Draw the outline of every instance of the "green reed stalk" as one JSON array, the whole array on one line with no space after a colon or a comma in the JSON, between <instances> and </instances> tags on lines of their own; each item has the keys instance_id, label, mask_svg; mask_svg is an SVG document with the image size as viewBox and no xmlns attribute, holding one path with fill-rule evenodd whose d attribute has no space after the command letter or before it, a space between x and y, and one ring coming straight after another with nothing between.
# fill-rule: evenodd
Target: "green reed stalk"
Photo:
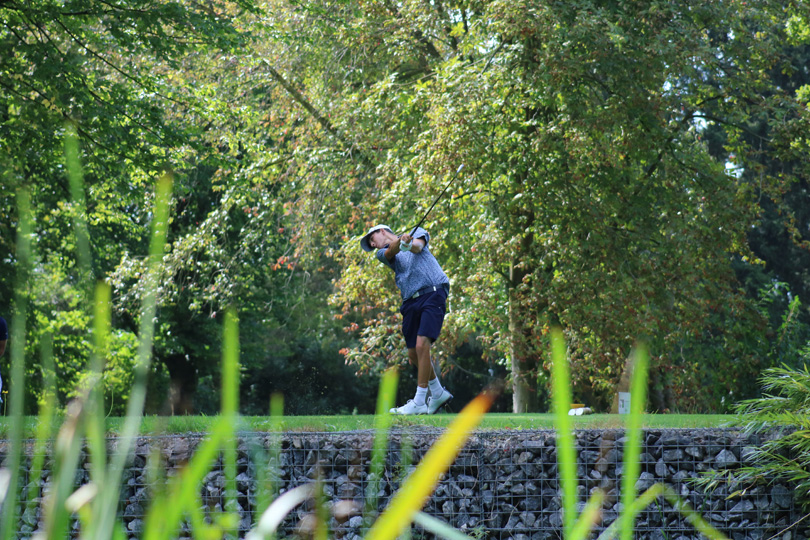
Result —
<instances>
[{"instance_id":1,"label":"green reed stalk","mask_svg":"<svg viewBox=\"0 0 810 540\"><path fill-rule=\"evenodd\" d=\"M80 434L83 428L82 423L84 419L79 402L75 401L68 405L65 419L61 426L55 442L54 451L54 465L52 473L53 481L48 495L43 506L43 512L46 534L46 538L67 538L71 512L68 508L67 501L75 488L75 483L76 472L79 468L83 439Z\"/></svg>"},{"instance_id":2,"label":"green reed stalk","mask_svg":"<svg viewBox=\"0 0 810 540\"><path fill-rule=\"evenodd\" d=\"M390 410L394 405L396 397L396 391L398 383L398 371L394 369L389 369L384 372L380 382L380 388L377 401L375 421L375 434L373 443L371 460L365 499L363 529L361 535L365 535L367 528L374 520L378 513L378 495L384 472L384 467L387 450L388 437L392 421Z\"/></svg>"},{"instance_id":3,"label":"green reed stalk","mask_svg":"<svg viewBox=\"0 0 810 540\"><path fill-rule=\"evenodd\" d=\"M26 511L33 512L36 507L37 498L41 496L40 481L49 441L52 434L54 417L56 406L56 385L55 368L53 358L53 337L50 333L43 336L40 353L43 370L43 389L42 402L39 409L29 481L26 505Z\"/></svg>"},{"instance_id":4,"label":"green reed stalk","mask_svg":"<svg viewBox=\"0 0 810 540\"><path fill-rule=\"evenodd\" d=\"M640 471L640 457L642 442L641 420L646 406L646 400L649 358L645 344L639 344L634 352L634 357L631 384L631 394L630 413L627 421L626 434L626 442L624 446L622 486L621 498L623 507L622 513L619 519L621 523L621 540L631 540L633 535L634 517L628 510L637 496L636 485Z\"/></svg>"},{"instance_id":5,"label":"green reed stalk","mask_svg":"<svg viewBox=\"0 0 810 540\"><path fill-rule=\"evenodd\" d=\"M9 393L11 424L9 429L10 437L10 446L5 464L11 475L5 497L7 501L3 505L0 529L0 539L9 540L15 532L16 528L19 496L19 478L22 450L23 417L25 384L24 365L25 328L27 313L27 296L29 277L32 266L31 246L32 220L30 205L30 195L25 189L19 189L16 195L19 224L17 235L17 276L15 286L15 310L12 317L10 348L11 364Z\"/></svg>"},{"instance_id":6,"label":"green reed stalk","mask_svg":"<svg viewBox=\"0 0 810 540\"><path fill-rule=\"evenodd\" d=\"M431 447L414 470L392 498L390 504L368 531L366 538L377 540L392 540L403 537L403 532L410 529L414 514L420 511L444 474L455 460L472 433L491 406L495 398L495 391L485 390L465 406L444 433Z\"/></svg>"},{"instance_id":7,"label":"green reed stalk","mask_svg":"<svg viewBox=\"0 0 810 540\"><path fill-rule=\"evenodd\" d=\"M280 477L281 431L283 427L282 423L284 402L282 393L272 393L270 400L270 411L269 426L266 433L267 449L264 449L261 436L253 437L250 440L249 450L256 466L256 507L254 527L258 525L260 518L271 504L278 489L278 481ZM271 540L275 539L275 531L269 531L264 534L263 538Z\"/></svg>"},{"instance_id":8,"label":"green reed stalk","mask_svg":"<svg viewBox=\"0 0 810 540\"><path fill-rule=\"evenodd\" d=\"M270 423L268 437L268 445L266 459L256 459L260 463L266 463L266 466L257 468L257 510L256 515L260 516L269 507L278 488L281 449L281 436L284 401L283 395L279 393L273 393L270 400ZM256 456L262 456L263 452L258 448Z\"/></svg>"},{"instance_id":9,"label":"green reed stalk","mask_svg":"<svg viewBox=\"0 0 810 540\"><path fill-rule=\"evenodd\" d=\"M450 540L472 540L472 538L448 524L430 515L420 511L415 514L413 519L414 523L420 526L428 532L445 539Z\"/></svg>"},{"instance_id":10,"label":"green reed stalk","mask_svg":"<svg viewBox=\"0 0 810 540\"><path fill-rule=\"evenodd\" d=\"M562 491L564 538L573 538L573 532L577 517L576 512L577 469L575 441L571 428L571 423L569 412L571 403L570 390L570 380L568 362L563 334L559 328L554 328L551 333L552 351L552 380L555 426L557 434L557 457L559 474Z\"/></svg>"},{"instance_id":11,"label":"green reed stalk","mask_svg":"<svg viewBox=\"0 0 810 540\"><path fill-rule=\"evenodd\" d=\"M225 439L224 456L224 470L226 482L225 495L225 512L236 512L238 495L236 482L237 466L237 450L236 425L238 420L239 359L240 355L238 325L238 320L234 307L229 307L225 313L223 344L222 393L221 416L227 420L232 429L229 437ZM236 524L230 531L234 536L237 532L237 528L239 521L238 517L232 521Z\"/></svg>"},{"instance_id":12,"label":"green reed stalk","mask_svg":"<svg viewBox=\"0 0 810 540\"><path fill-rule=\"evenodd\" d=\"M142 540L167 540L175 538L184 514L189 513L193 516L193 509L198 505L200 485L211 469L211 464L216 461L226 440L233 435L233 427L225 416L220 416L213 425L208 436L195 451L188 465L177 475L170 479L167 489L155 497L150 505L146 515ZM205 533L200 535L210 534L204 526Z\"/></svg>"},{"instance_id":13,"label":"green reed stalk","mask_svg":"<svg viewBox=\"0 0 810 540\"><path fill-rule=\"evenodd\" d=\"M87 210L82 169L80 163L78 137L75 124L69 121L66 125L66 133L64 145L66 164L70 188L72 207L72 220L76 242L80 287L86 298L90 298L92 267L89 234L86 221Z\"/></svg>"},{"instance_id":14,"label":"green reed stalk","mask_svg":"<svg viewBox=\"0 0 810 540\"><path fill-rule=\"evenodd\" d=\"M167 540L175 537L184 515L189 515L195 537L234 537L240 520L235 512L237 495L236 480L236 460L237 450L236 427L238 420L239 353L238 320L234 310L230 308L226 311L223 335L222 387L221 413L205 441L197 448L189 464L176 476L169 480L168 488L157 495L148 509L142 540ZM226 482L225 499L225 512L216 517L214 525L208 525L201 510L200 486L221 453L224 453L224 470Z\"/></svg>"},{"instance_id":15,"label":"green reed stalk","mask_svg":"<svg viewBox=\"0 0 810 540\"><path fill-rule=\"evenodd\" d=\"M73 498L80 502L91 502L92 511L81 511L78 516L83 520L81 538L93 538L109 536L117 519L117 505L112 504L112 498L117 498L117 494L109 492L105 429L103 373L110 333L111 294L109 285L103 282L96 284L93 305L93 330L94 344L91 352L88 377L84 382L83 397L79 401L81 410L77 413L85 418L77 424L78 431L73 435L78 438L86 434L90 457L91 484L83 488L84 498L77 495ZM80 291L88 303L91 295L93 276L89 235L86 219L86 201L83 175L79 155L79 143L75 125L67 122L64 149L71 196L71 215L76 243Z\"/></svg>"},{"instance_id":16,"label":"green reed stalk","mask_svg":"<svg viewBox=\"0 0 810 540\"><path fill-rule=\"evenodd\" d=\"M662 483L656 483L632 501L623 511L629 514L633 522L640 512L661 497L665 499L672 504L675 510L685 516L692 526L703 536L710 540L729 540L728 537L713 527L697 512L686 502L682 500L672 488ZM621 519L617 519L599 535L598 540L610 540L618 537L622 526Z\"/></svg>"},{"instance_id":17,"label":"green reed stalk","mask_svg":"<svg viewBox=\"0 0 810 540\"><path fill-rule=\"evenodd\" d=\"M101 496L95 497L92 502L92 517L89 522L83 524L82 538L98 538L102 535L110 533L117 517L117 506L110 503L107 497L117 497L118 493L110 493L107 488L107 451L106 447L103 381L103 370L110 334L111 286L103 282L99 282L96 288L93 323L94 327L94 346L91 353L89 385L84 412L86 417L85 425L91 463L91 483L101 492Z\"/></svg>"},{"instance_id":18,"label":"green reed stalk","mask_svg":"<svg viewBox=\"0 0 810 540\"><path fill-rule=\"evenodd\" d=\"M402 476L401 485L406 484L412 473L408 472L413 462L413 443L408 432L403 431L401 435L400 446L400 465L402 472ZM402 531L398 540L410 540L412 537L412 527L408 526Z\"/></svg>"},{"instance_id":19,"label":"green reed stalk","mask_svg":"<svg viewBox=\"0 0 810 540\"><path fill-rule=\"evenodd\" d=\"M102 538L112 538L114 518L108 517L116 515L122 476L127 462L130 458L136 437L140 430L146 394L147 382L152 356L152 348L154 340L154 324L157 305L157 290L169 223L169 210L172 188L172 176L166 173L157 181L148 261L144 281L139 333L139 344L135 368L135 380L128 404L126 418L118 440L118 445L112 458L104 488L104 502L107 506L107 511L103 513L106 521L98 527Z\"/></svg>"},{"instance_id":20,"label":"green reed stalk","mask_svg":"<svg viewBox=\"0 0 810 540\"><path fill-rule=\"evenodd\" d=\"M570 540L584 540L590 533L601 517L601 508L605 498L605 493L600 489L593 494L588 500L583 511L579 516L572 529Z\"/></svg>"},{"instance_id":21,"label":"green reed stalk","mask_svg":"<svg viewBox=\"0 0 810 540\"><path fill-rule=\"evenodd\" d=\"M328 540L329 536L329 521L330 513L329 504L324 490L323 473L319 470L316 478L314 494L315 509L314 507L315 525L314 530L312 533L312 540Z\"/></svg>"}]
</instances>

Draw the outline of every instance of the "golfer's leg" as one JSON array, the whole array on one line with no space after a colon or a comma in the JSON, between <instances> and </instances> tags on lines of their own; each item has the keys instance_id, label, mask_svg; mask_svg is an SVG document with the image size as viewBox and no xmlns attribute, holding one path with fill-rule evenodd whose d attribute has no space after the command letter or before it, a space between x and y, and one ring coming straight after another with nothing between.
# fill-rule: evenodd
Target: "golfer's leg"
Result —
<instances>
[{"instance_id":1,"label":"golfer's leg","mask_svg":"<svg viewBox=\"0 0 810 540\"><path fill-rule=\"evenodd\" d=\"M417 353L416 348L409 348L411 349L407 349L407 351L409 359L409 363L413 366L417 367L418 369L418 357Z\"/></svg>"},{"instance_id":2,"label":"golfer's leg","mask_svg":"<svg viewBox=\"0 0 810 540\"><path fill-rule=\"evenodd\" d=\"M434 369L431 360L430 350L432 343L430 339L424 336L418 336L415 350L417 357L417 366L418 370L417 379L418 386L427 388L428 382L436 377Z\"/></svg>"}]
</instances>

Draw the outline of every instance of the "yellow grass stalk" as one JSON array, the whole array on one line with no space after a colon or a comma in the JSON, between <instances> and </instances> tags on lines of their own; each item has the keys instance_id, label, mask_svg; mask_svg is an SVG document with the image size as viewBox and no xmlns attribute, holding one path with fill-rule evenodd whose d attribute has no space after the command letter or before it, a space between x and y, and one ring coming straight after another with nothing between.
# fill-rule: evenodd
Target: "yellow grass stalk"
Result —
<instances>
[{"instance_id":1,"label":"yellow grass stalk","mask_svg":"<svg viewBox=\"0 0 810 540\"><path fill-rule=\"evenodd\" d=\"M395 540L411 522L414 516L424 505L445 472L453 462L468 439L472 430L476 428L494 401L493 393L485 391L470 402L461 412L445 432L426 454L416 469L393 498L387 509L372 526L368 533L367 538L375 540Z\"/></svg>"}]
</instances>

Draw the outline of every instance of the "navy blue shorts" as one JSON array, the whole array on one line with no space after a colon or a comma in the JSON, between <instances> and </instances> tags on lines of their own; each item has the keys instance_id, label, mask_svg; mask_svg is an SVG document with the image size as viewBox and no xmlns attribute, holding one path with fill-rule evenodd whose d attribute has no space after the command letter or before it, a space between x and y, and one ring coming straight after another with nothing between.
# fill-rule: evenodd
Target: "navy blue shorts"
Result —
<instances>
[{"instance_id":1,"label":"navy blue shorts","mask_svg":"<svg viewBox=\"0 0 810 540\"><path fill-rule=\"evenodd\" d=\"M405 338L407 348L412 349L416 347L417 336L424 336L434 341L439 337L446 311L446 301L448 294L446 290L440 288L439 290L410 299L404 302L401 307L400 312L403 316L402 332Z\"/></svg>"}]
</instances>

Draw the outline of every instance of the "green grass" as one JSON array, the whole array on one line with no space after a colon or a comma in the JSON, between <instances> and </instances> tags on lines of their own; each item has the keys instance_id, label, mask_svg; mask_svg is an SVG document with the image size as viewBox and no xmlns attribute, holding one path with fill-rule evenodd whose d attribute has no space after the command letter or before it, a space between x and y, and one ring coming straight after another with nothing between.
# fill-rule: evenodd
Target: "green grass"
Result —
<instances>
[{"instance_id":1,"label":"green grass","mask_svg":"<svg viewBox=\"0 0 810 540\"><path fill-rule=\"evenodd\" d=\"M375 429L375 415L349 415L325 416L286 416L280 421L280 430L292 432L330 432ZM661 414L647 414L642 416L642 427L655 429L702 428L726 427L736 419L735 415ZM212 416L176 416L172 417L146 416L142 420L140 433L145 434L173 434L209 432L216 419ZM479 430L509 430L554 429L552 413L534 414L488 413L479 426ZM573 429L607 429L622 428L626 419L625 415L605 414L595 414L571 418ZM392 417L394 428L417 426L444 428L455 418L456 414L438 414L433 416L403 417ZM273 424L279 422L271 417L240 417L241 422L240 429L247 431L275 431ZM106 418L106 428L109 435L119 434L123 429L124 418ZM36 416L24 417L23 428L25 438L33 438L38 424ZM9 434L9 417L0 417L0 439L7 438ZM59 417L54 420L54 426L61 425L63 418Z\"/></svg>"}]
</instances>

